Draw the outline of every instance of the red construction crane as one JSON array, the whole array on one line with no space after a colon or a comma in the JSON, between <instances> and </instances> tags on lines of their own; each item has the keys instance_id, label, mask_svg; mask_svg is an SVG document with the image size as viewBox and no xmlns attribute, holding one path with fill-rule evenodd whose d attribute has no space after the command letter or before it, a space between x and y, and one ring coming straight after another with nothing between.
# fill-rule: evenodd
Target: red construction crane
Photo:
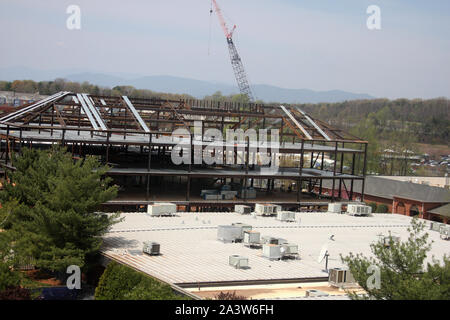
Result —
<instances>
[{"instance_id":1,"label":"red construction crane","mask_svg":"<svg viewBox=\"0 0 450 320\"><path fill-rule=\"evenodd\" d=\"M236 79L239 88L241 93L247 95L250 101L253 102L254 98L248 81L242 61L233 42L232 36L236 28L235 24L231 30L228 29L226 22L224 18L221 10L216 1L217 0L212 0L221 26L225 35L227 42L229 50L231 62Z\"/></svg>"}]
</instances>

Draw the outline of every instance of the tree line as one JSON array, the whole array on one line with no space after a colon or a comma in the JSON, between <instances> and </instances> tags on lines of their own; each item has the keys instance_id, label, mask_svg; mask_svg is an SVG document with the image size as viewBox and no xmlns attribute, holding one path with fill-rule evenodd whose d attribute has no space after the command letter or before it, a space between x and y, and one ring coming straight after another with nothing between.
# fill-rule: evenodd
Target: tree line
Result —
<instances>
[{"instance_id":1,"label":"tree line","mask_svg":"<svg viewBox=\"0 0 450 320\"><path fill-rule=\"evenodd\" d=\"M194 97L187 94L176 94L156 92L145 89L137 89L132 86L116 86L112 88L104 87L92 84L86 81L81 83L77 82L68 81L64 79L56 79L53 81L42 81L38 82L31 80L16 80L11 82L7 81L0 81L0 91L11 91L23 93L38 93L41 95L51 95L61 91L68 91L76 93L86 93L94 95L113 96L120 96L125 95L136 98L159 98L171 100L186 99L195 99Z\"/></svg>"},{"instance_id":2,"label":"tree line","mask_svg":"<svg viewBox=\"0 0 450 320\"><path fill-rule=\"evenodd\" d=\"M411 100L407 99L400 99L392 100L384 99L362 100L355 100L336 103L302 104L296 106L319 119L346 130L353 130L361 124L369 121L375 128L378 133L380 139L392 138L389 135L393 133L406 133L409 135L413 134L415 142L428 143L448 143L450 136L450 100L445 98L436 98L427 100L415 99Z\"/></svg>"}]
</instances>

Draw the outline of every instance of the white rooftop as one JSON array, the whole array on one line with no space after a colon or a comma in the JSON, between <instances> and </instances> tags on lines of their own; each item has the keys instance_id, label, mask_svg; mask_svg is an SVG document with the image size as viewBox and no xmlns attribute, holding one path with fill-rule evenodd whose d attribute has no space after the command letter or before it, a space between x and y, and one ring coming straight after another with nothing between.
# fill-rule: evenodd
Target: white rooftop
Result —
<instances>
[{"instance_id":1,"label":"white rooftop","mask_svg":"<svg viewBox=\"0 0 450 320\"><path fill-rule=\"evenodd\" d=\"M399 236L403 242L408 238L407 228L410 224L411 217L393 214L375 214L369 217L354 217L343 214L323 213L296 213L301 222L281 222L272 217L254 217L250 215L242 215L235 213L178 213L173 217L151 217L143 213L123 213L124 221L113 226L109 233L104 236L103 254L107 256L169 283L191 283L233 281L326 277L327 273L323 271L325 263L318 263L317 259L323 245L328 242L329 260L329 268L343 266L340 261L340 254L361 253L367 256L371 255L370 244L377 241L381 234L387 236L390 231L393 236ZM252 225L254 230L260 231L262 236L266 235L285 239L290 243L299 244L300 260L270 261L262 256L262 250L246 248L242 243L223 243L217 240L217 225L230 225L236 221ZM440 260L444 254L450 254L450 242L440 239L438 232L428 231L433 242L429 262L432 254ZM228 257L234 253L249 258L250 269L235 269L228 264ZM143 241L154 241L161 244L161 256L149 256L142 253ZM334 241L329 241L330 235L334 235Z\"/></svg>"}]
</instances>

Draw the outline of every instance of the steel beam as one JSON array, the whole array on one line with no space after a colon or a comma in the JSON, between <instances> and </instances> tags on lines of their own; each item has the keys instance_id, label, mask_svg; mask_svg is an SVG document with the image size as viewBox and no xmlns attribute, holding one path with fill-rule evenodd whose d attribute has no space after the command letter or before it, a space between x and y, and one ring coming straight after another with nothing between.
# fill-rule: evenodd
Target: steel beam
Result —
<instances>
[{"instance_id":1,"label":"steel beam","mask_svg":"<svg viewBox=\"0 0 450 320\"><path fill-rule=\"evenodd\" d=\"M301 125L295 118L287 109L287 108L282 105L280 107L283 111L292 121L303 133L309 140L313 140L312 136L308 133L304 127L302 126Z\"/></svg>"},{"instance_id":2,"label":"steel beam","mask_svg":"<svg viewBox=\"0 0 450 320\"><path fill-rule=\"evenodd\" d=\"M125 102L127 106L133 115L136 120L137 120L144 131L148 133L150 130L135 108L127 96L122 96L122 98Z\"/></svg>"}]
</instances>

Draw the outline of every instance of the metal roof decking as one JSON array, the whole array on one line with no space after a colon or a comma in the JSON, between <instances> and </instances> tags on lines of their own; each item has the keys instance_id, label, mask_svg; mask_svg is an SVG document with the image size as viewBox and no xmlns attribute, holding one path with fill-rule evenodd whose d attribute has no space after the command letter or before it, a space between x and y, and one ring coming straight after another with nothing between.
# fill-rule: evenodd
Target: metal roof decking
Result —
<instances>
[{"instance_id":1,"label":"metal roof decking","mask_svg":"<svg viewBox=\"0 0 450 320\"><path fill-rule=\"evenodd\" d=\"M403 241L407 241L411 218L403 215L387 214L375 214L371 217L362 218L339 214L321 213L298 213L302 224L277 221L274 217L259 217L255 219L251 216L228 213L178 213L175 217L159 218L150 217L143 213L123 213L124 220L113 226L104 237L104 245L101 249L102 254L170 283L181 285L196 283L199 287L204 283L227 283L240 281L240 284L249 284L258 280L270 280L274 283L295 279L315 279L327 277L327 273L323 271L324 264L316 262L321 248L327 240L330 234L334 234L334 240L329 246L329 268L342 267L339 254L346 255L350 252L371 256L370 245L378 240L380 234L388 235L389 231ZM216 226L229 224L239 222L252 225L252 230L259 231L264 235L284 238L300 247L300 260L270 261L261 256L261 250L247 248L241 243L225 244L217 240ZM448 251L448 242L439 239L439 233L431 233L430 237L434 242L430 253L426 260L431 262L431 256L441 259ZM250 270L243 270L229 267L227 258L233 254L249 257ZM152 257L142 254L142 243L149 240L160 242L162 257Z\"/></svg>"}]
</instances>

